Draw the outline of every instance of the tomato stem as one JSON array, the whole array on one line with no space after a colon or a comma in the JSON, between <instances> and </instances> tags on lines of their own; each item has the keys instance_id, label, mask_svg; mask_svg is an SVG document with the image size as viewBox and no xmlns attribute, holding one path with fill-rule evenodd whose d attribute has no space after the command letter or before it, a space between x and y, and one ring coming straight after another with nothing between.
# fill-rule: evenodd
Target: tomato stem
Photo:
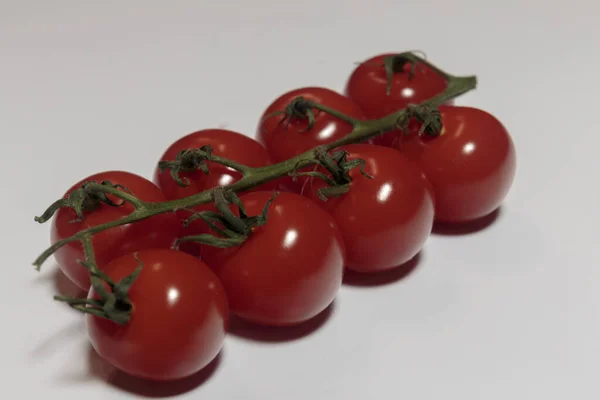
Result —
<instances>
[{"instance_id":1,"label":"tomato stem","mask_svg":"<svg viewBox=\"0 0 600 400\"><path fill-rule=\"evenodd\" d=\"M383 64L386 74L387 83L386 86L386 95L390 96L391 91L393 76L395 73L404 72L404 66L408 63L410 64L409 79L410 81L413 77L417 66L417 61L413 58L411 53L407 52L406 53L402 53L384 57Z\"/></svg>"},{"instance_id":2,"label":"tomato stem","mask_svg":"<svg viewBox=\"0 0 600 400\"><path fill-rule=\"evenodd\" d=\"M65 197L56 201L47 208L41 216L34 217L34 220L39 223L45 223L61 208L72 208L78 218L74 221L82 221L84 218L84 211L90 211L95 209L102 203L114 207L122 206L126 201L137 207L142 206L142 202L137 198L129 193L128 189L120 185L114 185L108 181L103 181L99 184L94 181L86 182L79 188L75 190ZM120 203L116 203L107 197L108 193L124 201Z\"/></svg>"},{"instance_id":3,"label":"tomato stem","mask_svg":"<svg viewBox=\"0 0 600 400\"><path fill-rule=\"evenodd\" d=\"M127 276L117 283L99 269L96 263L91 233L83 236L80 240L82 244L85 256L85 260L79 260L80 264L88 269L90 276L91 285L98 298L88 298L86 299L67 296L55 296L54 299L67 304L72 308L80 312L93 315L110 320L119 324L123 325L129 322L133 308L128 295L129 289L141 272L142 264L135 254L134 255L139 264L132 274Z\"/></svg>"},{"instance_id":4,"label":"tomato stem","mask_svg":"<svg viewBox=\"0 0 600 400\"><path fill-rule=\"evenodd\" d=\"M180 177L180 172L190 172L200 170L206 174L210 173L209 167L206 161L209 161L220 164L238 171L244 174L248 172L250 167L244 165L228 159L214 155L213 150L211 146L206 145L199 148L192 148L183 150L179 152L174 160L166 160L158 162L158 167L161 172L169 170L171 176L179 186L185 187L190 185L189 179Z\"/></svg>"},{"instance_id":5,"label":"tomato stem","mask_svg":"<svg viewBox=\"0 0 600 400\"><path fill-rule=\"evenodd\" d=\"M350 124L354 127L360 122L355 119L349 116L336 110L314 101L307 100L307 105L312 108L316 109L329 114Z\"/></svg>"},{"instance_id":6,"label":"tomato stem","mask_svg":"<svg viewBox=\"0 0 600 400\"><path fill-rule=\"evenodd\" d=\"M214 155L212 155L210 159L212 162L220 164L238 171L242 173L242 174L246 174L252 168L245 165L236 162L232 160L221 157Z\"/></svg>"},{"instance_id":7,"label":"tomato stem","mask_svg":"<svg viewBox=\"0 0 600 400\"><path fill-rule=\"evenodd\" d=\"M185 236L178 239L175 244L175 249L183 242L194 242L209 245L215 247L225 248L239 246L247 240L250 235L253 228L261 226L267 222L268 216L268 210L270 205L277 196L279 192L275 192L266 204L260 214L252 217L248 216L243 204L235 192L226 190L222 187L213 189L213 198L218 212L210 211L202 211L194 214L183 223L187 225L192 221L198 219L202 219L209 227L213 231L219 235L205 234ZM230 205L235 205L238 209L239 217L230 209Z\"/></svg>"},{"instance_id":8,"label":"tomato stem","mask_svg":"<svg viewBox=\"0 0 600 400\"><path fill-rule=\"evenodd\" d=\"M477 82L475 76L460 77L451 75L434 66L424 59L412 53L401 53L404 58L413 62L422 63L447 80L447 87L443 92L432 98L417 105L400 110L380 119L367 121L356 120L337 111L313 102L308 102L310 106L338 117L352 124L354 128L350 134L336 141L323 146L320 150L312 149L292 158L276 164L255 168L248 167L212 154L207 157L210 161L222 164L242 172L243 176L240 180L224 187L226 191L235 193L244 191L281 177L292 174L305 167L317 163L318 151L329 151L349 144L363 142L371 138L395 129L399 123L404 122L415 116L415 107L419 106L425 108L434 109L451 99L459 96L475 88ZM209 190L181 199L162 202L145 202L128 193L123 192L117 188L92 182L87 189L93 192L110 194L130 203L135 207L134 211L125 217L85 229L72 236L57 242L43 252L34 262L35 268L39 269L43 262L58 249L67 244L76 241L86 241L95 234L115 227L136 222L159 214L172 212L183 209L188 209L213 201L213 191ZM57 209L64 204L55 205L53 207Z\"/></svg>"},{"instance_id":9,"label":"tomato stem","mask_svg":"<svg viewBox=\"0 0 600 400\"><path fill-rule=\"evenodd\" d=\"M355 168L359 168L361 174L367 178L372 179L373 177L364 170L366 164L365 160L361 159L347 160L348 153L344 150L338 150L330 154L326 151L324 147L320 147L315 150L316 158L319 162L331 175L330 177L320 173L311 173L315 176L322 179L328 186L317 191L317 195L324 201L332 197L338 197L350 190L350 184L353 180L350 176L350 171Z\"/></svg>"}]
</instances>

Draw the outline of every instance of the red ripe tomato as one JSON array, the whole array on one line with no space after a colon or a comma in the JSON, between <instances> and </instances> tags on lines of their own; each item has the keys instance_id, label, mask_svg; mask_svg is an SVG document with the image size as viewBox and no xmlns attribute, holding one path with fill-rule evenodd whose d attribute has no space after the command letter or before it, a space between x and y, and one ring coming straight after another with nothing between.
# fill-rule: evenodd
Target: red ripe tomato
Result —
<instances>
[{"instance_id":1,"label":"red ripe tomato","mask_svg":"<svg viewBox=\"0 0 600 400\"><path fill-rule=\"evenodd\" d=\"M344 247L340 233L332 217L312 201L297 194L282 192L275 198L268 211L268 220L265 225L255 228L249 238L241 246L225 249L202 246L202 259L215 270L226 290L232 312L246 320L263 325L280 326L293 325L309 320L328 307L341 285L344 265ZM249 215L258 215L274 193L265 191L245 194L241 199Z\"/></svg>"},{"instance_id":2,"label":"red ripe tomato","mask_svg":"<svg viewBox=\"0 0 600 400\"><path fill-rule=\"evenodd\" d=\"M420 170L409 160L393 149L385 147L365 144L347 145L344 150L348 152L348 160L360 158L366 162L364 170L374 178L363 177L358 167L350 171L351 182L349 191L339 197L329 199L325 202L317 197L317 190L326 186L324 182L315 178L310 181L306 194L325 209L330 212L338 224L343 235L346 248L346 265L349 269L359 272L369 273L388 270L405 263L418 254L431 232L434 219L434 200L431 187Z\"/></svg>"},{"instance_id":3,"label":"red ripe tomato","mask_svg":"<svg viewBox=\"0 0 600 400\"><path fill-rule=\"evenodd\" d=\"M193 148L200 148L205 145L212 146L214 155L226 158L249 167L260 167L270 165L272 160L263 146L253 139L236 132L220 129L208 129L191 133L178 140L169 147L163 155L160 160L174 160L180 151ZM192 172L181 172L180 177L189 179L190 185L185 187L179 186L171 176L169 169L161 172L156 168L154 178L154 182L159 186L166 197L170 200L184 198L204 191L231 184L242 178L242 174L234 169L212 162L207 162L210 174L206 174L200 170ZM202 225L196 222L187 227L182 227L179 236L195 235L202 232ZM196 255L199 253L199 245L189 242L181 245L180 250ZM272 181L261 185L258 189L276 189L280 181ZM181 220L191 215L187 212L180 210L177 214ZM208 209L207 204L195 207L196 212Z\"/></svg>"},{"instance_id":4,"label":"red ripe tomato","mask_svg":"<svg viewBox=\"0 0 600 400\"><path fill-rule=\"evenodd\" d=\"M408 135L398 144L401 152L420 166L435 190L436 206L436 220L443 222L467 222L483 217L497 209L504 199L512 184L516 170L516 156L512 139L501 122L487 112L475 108L454 106L441 106L440 111L442 116L443 128L441 135L433 138L426 136Z\"/></svg>"},{"instance_id":5,"label":"red ripe tomato","mask_svg":"<svg viewBox=\"0 0 600 400\"><path fill-rule=\"evenodd\" d=\"M271 160L265 148L259 143L253 139L236 132L222 129L208 129L191 133L178 140L169 147L160 159L161 161L168 160L174 160L180 151L193 148L199 148L206 145L212 146L214 155L226 158L249 167L260 167L270 165ZM206 175L203 171L181 172L180 177L189 179L190 185L185 187L179 186L171 176L169 169L161 172L156 167L154 181L160 188L169 200L184 198L216 187L229 185L241 179L242 174L228 167L211 162L207 162L210 173ZM263 189L275 188L274 184L262 185Z\"/></svg>"},{"instance_id":6,"label":"red ripe tomato","mask_svg":"<svg viewBox=\"0 0 600 400\"><path fill-rule=\"evenodd\" d=\"M97 264L101 268L114 259L125 254L149 248L170 248L176 240L179 228L178 221L173 214L161 214L138 222L113 228L94 235L92 240L94 247ZM131 213L134 209L132 205L128 203L118 207L102 204L94 210L85 212L83 222L71 222L78 218L72 209L62 208L56 213L52 223L51 236L52 244L71 236L82 230L121 218ZM144 201L151 202L158 202L166 200L160 189L147 179L132 173L120 171L108 171L93 175L77 183L66 192L65 197L86 182L94 180L98 182L105 180L125 186L133 195ZM90 284L88 270L76 261L85 259L83 249L80 242L76 241L63 246L55 253L55 257L62 271L78 286L84 290L88 290ZM114 202L121 202L118 198Z\"/></svg>"},{"instance_id":7,"label":"red ripe tomato","mask_svg":"<svg viewBox=\"0 0 600 400\"><path fill-rule=\"evenodd\" d=\"M288 125L282 122L284 115L273 116L265 119L265 117L275 112L284 110L295 98L300 97L319 103L359 120L365 119L365 115L355 103L347 97L330 89L318 87L306 87L287 92L278 98L266 109L261 118L261 122L258 127L257 136L264 145L275 162L281 162L298 155L317 146L333 142L349 134L353 129L352 125L324 112L314 109L315 122L312 128L306 132L309 120L291 118ZM281 184L284 189L297 192L303 180L295 182L289 178L281 179Z\"/></svg>"},{"instance_id":8,"label":"red ripe tomato","mask_svg":"<svg viewBox=\"0 0 600 400\"><path fill-rule=\"evenodd\" d=\"M346 85L346 93L364 112L368 118L375 119L381 118L404 108L409 104L417 104L427 100L445 90L447 86L445 79L429 68L422 64L416 64L412 78L410 73L412 66L407 63L396 72L392 76L390 93L387 93L387 86L388 82L386 70L383 65L385 57L394 55L390 53L376 56L360 64L352 73ZM375 137L373 143L385 146L392 146L398 135L398 130Z\"/></svg>"},{"instance_id":9,"label":"red ripe tomato","mask_svg":"<svg viewBox=\"0 0 600 400\"><path fill-rule=\"evenodd\" d=\"M308 120L291 118L287 127L281 122L285 115L278 115L264 119L271 113L284 110L295 98L300 97L316 102L359 120L365 118L364 114L355 102L341 94L327 88L315 87L306 87L287 92L275 100L263 113L257 132L257 136L267 149L274 161L280 162L298 155L319 145L328 144L345 136L351 132L353 128L350 124L324 112L314 109L315 123L310 130L303 132L308 126Z\"/></svg>"},{"instance_id":10,"label":"red ripe tomato","mask_svg":"<svg viewBox=\"0 0 600 400\"><path fill-rule=\"evenodd\" d=\"M173 250L151 249L138 252L137 257L143 264L142 271L130 288L128 294L133 307L130 321L125 325L119 325L109 320L88 314L85 319L91 343L100 356L119 369L131 375L146 379L162 381L180 379L198 372L214 359L222 347L227 328L228 308L226 294L219 280L205 263L187 254ZM114 281L118 281L132 273L139 264L132 253L112 261L104 270ZM98 298L91 288L88 298Z\"/></svg>"}]
</instances>

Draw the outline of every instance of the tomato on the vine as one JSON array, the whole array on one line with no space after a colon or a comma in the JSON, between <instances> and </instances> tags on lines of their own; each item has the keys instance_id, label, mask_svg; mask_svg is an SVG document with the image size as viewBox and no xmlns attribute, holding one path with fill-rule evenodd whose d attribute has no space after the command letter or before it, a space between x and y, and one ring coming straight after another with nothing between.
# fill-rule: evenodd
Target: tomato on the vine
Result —
<instances>
[{"instance_id":1,"label":"tomato on the vine","mask_svg":"<svg viewBox=\"0 0 600 400\"><path fill-rule=\"evenodd\" d=\"M307 118L289 118L288 123L282 122L286 115L277 115L265 118L275 112L282 112L295 98L300 97L324 105L356 119L364 119L365 115L355 102L349 98L330 89L319 87L305 87L289 91L272 102L264 112L257 130L257 136L264 145L274 161L280 162L298 155L317 146L333 142L349 134L353 128L351 124L320 110L313 110L315 119L313 127L307 130L309 124Z\"/></svg>"},{"instance_id":2,"label":"tomato on the vine","mask_svg":"<svg viewBox=\"0 0 600 400\"><path fill-rule=\"evenodd\" d=\"M168 161L175 160L179 152L184 150L206 146L212 147L212 154L231 160L249 167L260 167L270 165L272 161L266 149L257 141L240 133L223 129L207 129L191 133L181 138L169 146L159 161ZM232 184L242 178L242 173L231 168L214 162L206 161L210 173L207 174L200 170L188 172L180 172L181 178L189 180L189 186L181 186L171 177L169 169L161 172L157 166L154 176L154 181L160 188L168 200L173 200L183 198L218 187ZM201 224L195 222L188 227L181 227L180 236L197 234L202 228ZM194 243L183 243L180 249L193 255L197 255L200 247ZM263 190L276 189L279 185L278 181L270 181L253 190ZM176 213L182 220L190 216L190 212L180 211ZM196 211L206 210L208 205L195 206Z\"/></svg>"},{"instance_id":3,"label":"tomato on the vine","mask_svg":"<svg viewBox=\"0 0 600 400\"><path fill-rule=\"evenodd\" d=\"M100 232L94 235L92 241L94 247L97 264L101 268L114 259L125 254L149 248L170 248L175 242L179 229L178 222L173 214L159 214L147 219L134 223L117 227ZM126 203L116 207L101 203L96 209L84 212L84 217L83 221L75 222L77 216L73 209L67 208L62 208L57 211L52 223L51 240L53 244L60 240L74 235L80 231L88 228L122 218L134 211L133 205ZM167 200L157 186L147 179L132 173L121 171L107 171L90 176L75 184L66 192L65 197L82 186L84 182L95 181L99 182L106 180L112 183L121 185L140 200L151 202L159 202ZM87 290L90 284L88 270L77 262L85 259L82 245L78 240L67 244L56 251L55 257L61 269L67 277L83 290ZM122 202L115 198L114 202Z\"/></svg>"},{"instance_id":4,"label":"tomato on the vine","mask_svg":"<svg viewBox=\"0 0 600 400\"><path fill-rule=\"evenodd\" d=\"M508 193L513 181L516 170L516 155L512 140L506 129L496 117L482 110L470 107L454 106L443 106L439 108L442 118L443 128L440 136L432 138L426 135L420 137L414 134L403 137L398 147L405 156L415 161L422 169L435 190L436 206L436 220L443 222L467 222L486 216L498 208Z\"/></svg>"},{"instance_id":5,"label":"tomato on the vine","mask_svg":"<svg viewBox=\"0 0 600 400\"><path fill-rule=\"evenodd\" d=\"M344 245L339 230L332 217L312 201L297 194L284 192L278 194L269 207L267 223L255 228L245 242L239 246L224 249L203 245L201 258L212 267L221 280L228 295L231 311L243 319L263 325L280 326L299 324L317 315L329 306L341 285L344 266ZM274 192L259 191L249 193L240 197L249 215L259 215Z\"/></svg>"},{"instance_id":6,"label":"tomato on the vine","mask_svg":"<svg viewBox=\"0 0 600 400\"><path fill-rule=\"evenodd\" d=\"M272 163L266 149L255 140L240 133L223 129L207 129L191 133L181 138L169 146L159 161L175 160L179 152L183 150L208 146L212 147L213 154L231 160L249 167L259 167L266 166ZM180 176L189 180L189 186L181 186L171 177L169 169L162 172L156 167L154 181L169 200L184 198L216 187L229 185L242 178L242 174L234 169L212 162L206 161L210 173L206 174L202 171L181 172ZM276 188L274 184L270 182L260 187L264 189Z\"/></svg>"},{"instance_id":7,"label":"tomato on the vine","mask_svg":"<svg viewBox=\"0 0 600 400\"><path fill-rule=\"evenodd\" d=\"M363 62L354 69L346 85L346 93L364 112L368 118L375 119L383 117L406 107L410 104L417 104L427 100L443 92L448 87L445 79L422 63L418 63L414 66L407 62L400 62L395 65L388 94L388 79L386 70L384 66L384 58L395 55L391 53L378 55ZM373 143L385 146L392 146L398 135L398 130L375 137Z\"/></svg>"},{"instance_id":8,"label":"tomato on the vine","mask_svg":"<svg viewBox=\"0 0 600 400\"><path fill-rule=\"evenodd\" d=\"M308 119L277 115L272 116L273 112L283 112L293 100L299 97L322 104L358 120L365 119L365 115L355 102L349 98L330 89L319 87L305 87L289 91L282 95L270 104L263 114L257 130L257 136L264 145L275 162L280 162L296 156L317 146L333 142L349 134L353 128L351 124L327 113L314 109L313 111L315 119L312 127L308 130L309 124ZM303 179L295 181L288 177L280 179L281 189L297 192L302 185Z\"/></svg>"},{"instance_id":9,"label":"tomato on the vine","mask_svg":"<svg viewBox=\"0 0 600 400\"><path fill-rule=\"evenodd\" d=\"M91 342L98 354L119 369L131 375L146 379L162 381L180 379L198 372L212 361L221 350L226 333L229 310L225 291L217 277L205 263L187 254L173 250L161 249L149 249L117 258L105 267L104 272L116 282L129 275L137 268L139 259L142 264L141 272L127 293L132 306L130 321L125 326L91 314L86 315L86 324ZM90 300L97 297L92 287L87 295Z\"/></svg>"},{"instance_id":10,"label":"tomato on the vine","mask_svg":"<svg viewBox=\"0 0 600 400\"><path fill-rule=\"evenodd\" d=\"M348 160L361 159L365 161L364 171L372 176L372 179L362 175L358 167L353 169L349 173L351 180L349 192L323 202L317 195L317 191L327 185L321 180L313 177L308 183L305 193L333 216L340 228L346 247L346 265L349 269L359 272L371 273L392 269L409 261L420 252L431 232L434 219L434 199L432 189L420 169L412 162L395 150L387 147L364 144L354 144L343 147L348 154Z\"/></svg>"}]
</instances>

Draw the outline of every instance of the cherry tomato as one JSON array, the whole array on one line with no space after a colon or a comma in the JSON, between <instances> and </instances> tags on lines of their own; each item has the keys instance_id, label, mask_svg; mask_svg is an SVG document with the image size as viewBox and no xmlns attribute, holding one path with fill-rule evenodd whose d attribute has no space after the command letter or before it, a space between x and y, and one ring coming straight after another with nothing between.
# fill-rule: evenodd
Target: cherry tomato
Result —
<instances>
[{"instance_id":1,"label":"cherry tomato","mask_svg":"<svg viewBox=\"0 0 600 400\"><path fill-rule=\"evenodd\" d=\"M131 375L146 379L163 381L183 378L198 372L214 359L222 347L227 328L228 308L226 294L217 277L204 262L184 253L173 250L151 249L138 252L137 257L143 264L142 270L128 292L133 308L130 321L125 325L119 325L109 320L87 314L86 323L91 343L100 356L119 369ZM132 253L113 260L103 271L116 282L129 275L137 268L138 262ZM92 287L87 298L98 298Z\"/></svg>"},{"instance_id":2,"label":"cherry tomato","mask_svg":"<svg viewBox=\"0 0 600 400\"><path fill-rule=\"evenodd\" d=\"M454 106L441 106L440 110L443 124L442 134L437 137L410 135L403 138L399 145L401 152L420 166L435 190L436 206L436 220L443 222L465 222L474 220L491 213L502 203L512 184L516 170L516 156L512 139L502 123L489 113L475 108Z\"/></svg>"},{"instance_id":3,"label":"cherry tomato","mask_svg":"<svg viewBox=\"0 0 600 400\"><path fill-rule=\"evenodd\" d=\"M341 112L356 119L365 119L365 115L355 103L347 97L330 89L318 87L306 87L287 92L275 100L263 113L257 132L257 136L267 149L274 161L280 162L296 156L317 146L333 142L349 134L353 128L350 124L324 112L314 109L315 122L312 128L306 132L309 120L303 119L289 118L289 125L282 122L283 114L265 119L265 117L275 112L285 110L294 98L301 97L316 102ZM283 189L297 192L303 181L293 182L290 177L280 181Z\"/></svg>"},{"instance_id":4,"label":"cherry tomato","mask_svg":"<svg viewBox=\"0 0 600 400\"><path fill-rule=\"evenodd\" d=\"M271 160L265 148L255 140L240 133L222 129L208 129L194 132L179 139L170 146L159 160L174 160L180 151L192 148L199 148L206 145L211 146L215 155L226 158L249 167L260 167L270 165ZM216 187L229 185L241 179L242 174L228 167L211 162L207 162L210 173L206 175L203 171L184 172L180 173L180 177L189 179L190 185L185 187L179 186L171 176L169 169L161 172L156 167L154 181L160 188L169 200L184 198ZM275 188L274 184L268 183L263 189Z\"/></svg>"},{"instance_id":5,"label":"cherry tomato","mask_svg":"<svg viewBox=\"0 0 600 400\"><path fill-rule=\"evenodd\" d=\"M361 174L358 167L350 171L350 190L341 196L324 201L318 198L317 190L326 186L323 181L315 178L311 179L306 195L312 198L332 215L338 224L343 235L346 248L346 268L359 272L370 273L392 269L407 262L419 253L431 232L434 219L434 203L433 192L430 185L416 165L393 149L380 146L364 144L347 145L344 149L348 154L348 160L362 159L366 162L364 170L374 178L370 179Z\"/></svg>"},{"instance_id":6,"label":"cherry tomato","mask_svg":"<svg viewBox=\"0 0 600 400\"><path fill-rule=\"evenodd\" d=\"M270 165L272 160L263 146L253 139L242 134L228 130L220 129L207 129L194 132L183 137L172 144L163 155L160 160L174 160L180 151L193 148L199 148L206 145L213 147L213 154L223 157L250 167L258 167ZM158 185L169 200L184 198L214 188L231 184L242 178L242 174L234 169L212 162L208 162L209 174L199 171L179 173L181 177L189 179L190 185L185 187L179 186L171 176L169 169L161 172L156 168L154 178L154 182ZM199 223L195 222L188 227L181 226L179 236L195 235L202 232L202 227ZM186 242L179 249L195 256L199 254L199 247L196 243ZM275 180L261 185L259 189L277 189L280 181ZM190 212L180 211L176 213L181 220L190 216ZM208 206L203 205L193 208L197 211L207 210Z\"/></svg>"},{"instance_id":7,"label":"cherry tomato","mask_svg":"<svg viewBox=\"0 0 600 400\"><path fill-rule=\"evenodd\" d=\"M92 240L95 250L97 264L101 268L113 259L125 254L149 248L170 248L175 241L179 230L178 221L173 214L161 214L138 222L113 228L94 235ZM98 208L84 213L84 219L80 222L72 222L78 218L74 211L68 208L61 208L56 214L53 220L51 232L51 242L53 243L73 235L82 230L121 218L129 214L134 210L132 205L128 203L118 207L101 204ZM94 180L98 182L105 180L125 186L133 195L144 201L157 202L166 200L160 189L147 179L132 173L121 171L106 171L88 177L77 183L67 191L66 196L86 182ZM55 253L55 257L62 271L78 286L84 290L88 289L90 284L88 270L79 264L77 260L84 260L83 249L80 242L76 241L63 246ZM114 198L115 203L121 201Z\"/></svg>"},{"instance_id":8,"label":"cherry tomato","mask_svg":"<svg viewBox=\"0 0 600 400\"><path fill-rule=\"evenodd\" d=\"M312 201L297 194L282 192L275 198L268 211L268 220L265 225L255 228L246 242L237 247L224 249L208 246L202 246L202 259L215 270L226 290L232 312L244 319L261 325L282 326L298 324L312 318L328 307L341 285L344 265L344 246L339 230L332 217ZM273 196L273 192L250 192L240 197L249 215L260 214L265 204Z\"/></svg>"},{"instance_id":9,"label":"cherry tomato","mask_svg":"<svg viewBox=\"0 0 600 400\"><path fill-rule=\"evenodd\" d=\"M423 64L417 64L414 69L414 75L411 75L412 66L407 63L399 67L396 73L392 76L390 92L386 93L388 81L386 71L383 65L385 57L394 55L390 54L382 54L371 58L360 64L352 73L346 85L346 94L361 108L368 118L378 119L404 108L409 104L418 104L444 91L447 86L445 79ZM373 143L385 146L392 146L399 135L397 130L373 138Z\"/></svg>"}]
</instances>

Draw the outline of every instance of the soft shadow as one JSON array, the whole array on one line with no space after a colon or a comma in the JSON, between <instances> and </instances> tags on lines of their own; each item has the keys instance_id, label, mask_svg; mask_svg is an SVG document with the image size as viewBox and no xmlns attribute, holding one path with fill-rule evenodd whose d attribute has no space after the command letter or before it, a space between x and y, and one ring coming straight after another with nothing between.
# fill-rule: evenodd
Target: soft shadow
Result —
<instances>
[{"instance_id":1,"label":"soft shadow","mask_svg":"<svg viewBox=\"0 0 600 400\"><path fill-rule=\"evenodd\" d=\"M287 327L272 327L253 324L233 315L230 318L229 333L235 336L252 341L267 342L273 343L291 341L301 339L313 333L323 326L332 316L335 308L335 300L326 309L316 316L309 320L299 325Z\"/></svg>"},{"instance_id":2,"label":"soft shadow","mask_svg":"<svg viewBox=\"0 0 600 400\"><path fill-rule=\"evenodd\" d=\"M53 279L54 287L57 293L64 296L79 297L87 298L87 293L75 284L63 273L61 269L57 266L55 271L53 274Z\"/></svg>"},{"instance_id":3,"label":"soft shadow","mask_svg":"<svg viewBox=\"0 0 600 400\"><path fill-rule=\"evenodd\" d=\"M484 230L489 227L498 220L502 213L501 207L491 213L479 219L465 223L446 223L436 222L431 233L438 235L452 236L473 234Z\"/></svg>"},{"instance_id":4,"label":"soft shadow","mask_svg":"<svg viewBox=\"0 0 600 400\"><path fill-rule=\"evenodd\" d=\"M90 344L89 354L89 374L94 377L98 378L115 387L123 391L143 397L152 398L160 398L175 397L191 391L199 387L209 380L221 364L222 354L223 350L216 356L214 360L199 372L189 377L174 381L160 382L147 380L131 376L111 366L98 355Z\"/></svg>"},{"instance_id":5,"label":"soft shadow","mask_svg":"<svg viewBox=\"0 0 600 400\"><path fill-rule=\"evenodd\" d=\"M55 292L60 295L75 297L86 297L87 293L81 289L76 285L65 275L57 264L53 264L46 267L49 271L43 271L41 276L36 277L33 281L33 285L52 285Z\"/></svg>"},{"instance_id":6,"label":"soft shadow","mask_svg":"<svg viewBox=\"0 0 600 400\"><path fill-rule=\"evenodd\" d=\"M56 352L60 352L62 346L70 345L73 341L77 341L85 336L85 325L83 317L72 322L60 329L37 345L30 353L30 358L47 357Z\"/></svg>"},{"instance_id":7,"label":"soft shadow","mask_svg":"<svg viewBox=\"0 0 600 400\"><path fill-rule=\"evenodd\" d=\"M388 285L402 280L406 278L415 271L418 267L422 258L421 253L419 253L409 261L393 269L377 273L361 273L350 270L345 271L343 283L345 285L359 287L370 287Z\"/></svg>"},{"instance_id":8,"label":"soft shadow","mask_svg":"<svg viewBox=\"0 0 600 400\"><path fill-rule=\"evenodd\" d=\"M36 271L37 275L33 280L32 285L40 285L51 284L56 280L55 273L57 271L61 272L60 268L56 262L49 262L46 264L44 264L40 271Z\"/></svg>"}]
</instances>

